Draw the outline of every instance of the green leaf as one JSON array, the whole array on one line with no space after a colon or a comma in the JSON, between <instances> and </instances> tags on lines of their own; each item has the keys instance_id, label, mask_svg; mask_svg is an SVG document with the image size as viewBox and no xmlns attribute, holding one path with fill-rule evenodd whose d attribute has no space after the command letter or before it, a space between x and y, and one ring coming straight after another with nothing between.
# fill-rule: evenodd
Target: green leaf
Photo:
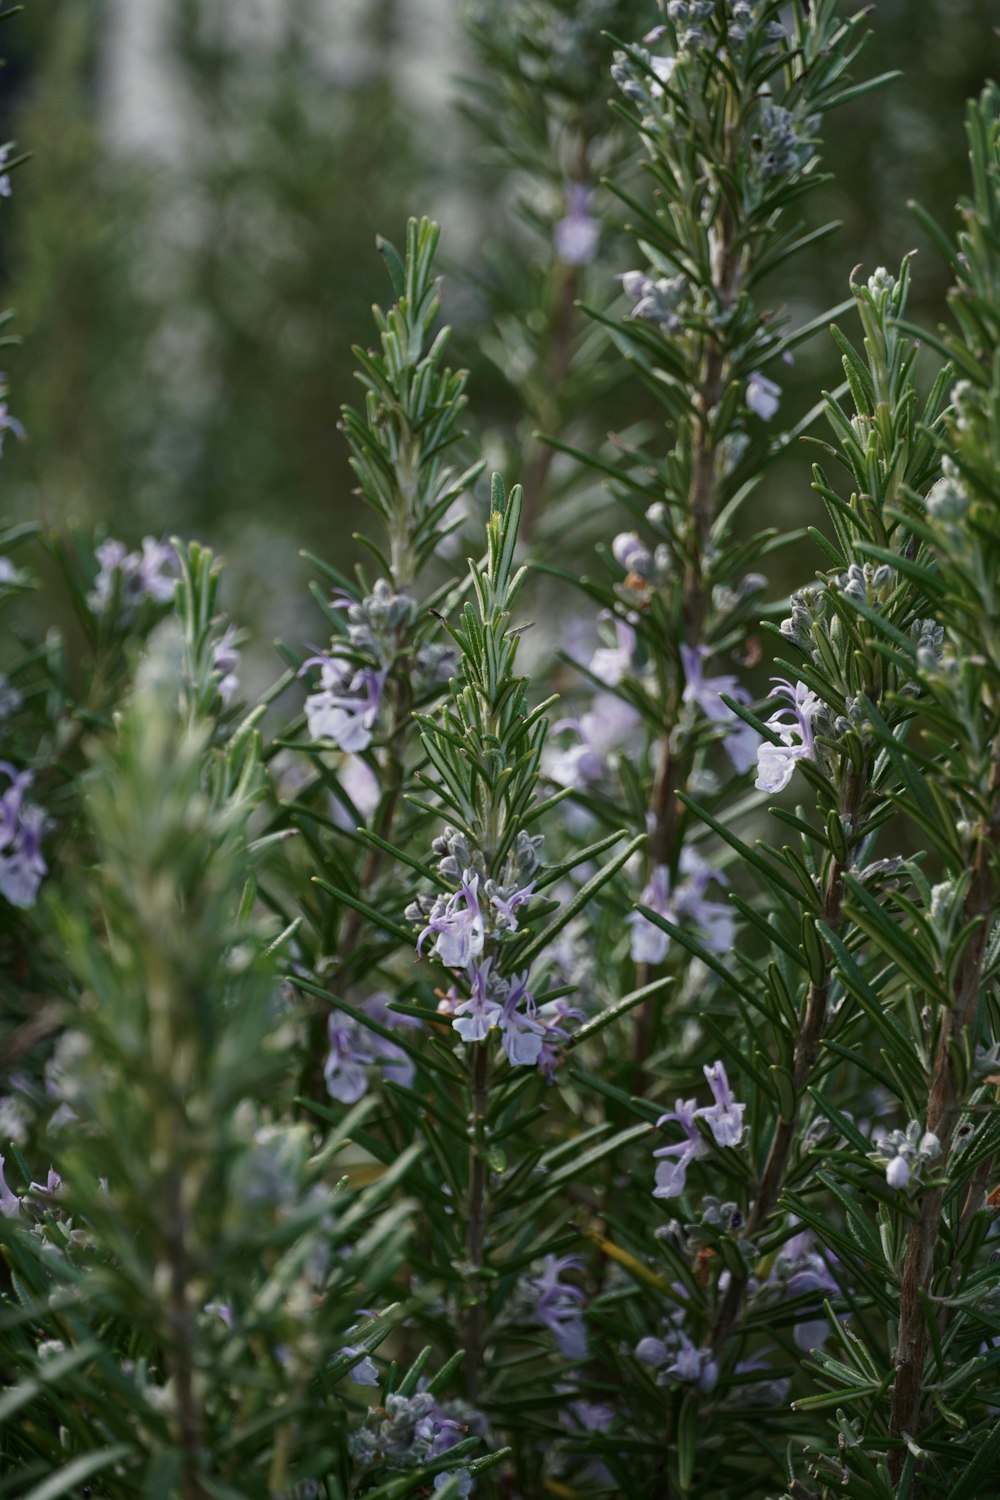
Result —
<instances>
[{"instance_id":1,"label":"green leaf","mask_svg":"<svg viewBox=\"0 0 1000 1500\"><path fill-rule=\"evenodd\" d=\"M134 1451L126 1445L121 1444L84 1455L61 1467L58 1473L52 1476L23 1496L23 1500L55 1500L96 1473L129 1456Z\"/></svg>"}]
</instances>

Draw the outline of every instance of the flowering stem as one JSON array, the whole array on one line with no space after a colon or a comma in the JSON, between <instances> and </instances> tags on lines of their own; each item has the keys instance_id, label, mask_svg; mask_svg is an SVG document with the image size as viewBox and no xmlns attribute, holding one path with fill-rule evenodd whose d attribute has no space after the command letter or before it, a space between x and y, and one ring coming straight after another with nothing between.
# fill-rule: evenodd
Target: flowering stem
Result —
<instances>
[{"instance_id":1,"label":"flowering stem","mask_svg":"<svg viewBox=\"0 0 1000 1500\"><path fill-rule=\"evenodd\" d=\"M488 1100L489 1046L487 1042L474 1043L471 1073L471 1110L469 1120L469 1180L466 1210L467 1245L467 1278L466 1301L467 1311L464 1342L467 1398L474 1403L477 1399L482 1360L485 1326L485 1306L482 1281L487 1213L488 1170L485 1154L485 1131Z\"/></svg>"},{"instance_id":2,"label":"flowering stem","mask_svg":"<svg viewBox=\"0 0 1000 1500\"><path fill-rule=\"evenodd\" d=\"M989 818L981 830L972 865L971 880L964 906L964 922L976 924L962 957L956 978L953 1003L941 1028L930 1089L926 1128L939 1140L941 1159L945 1165L963 1105L963 1082L956 1072L956 1061L963 1036L974 1024L979 1004L983 961L997 899L994 863L1000 843L1000 739L994 744L989 789ZM908 1232L901 1285L895 1379L890 1414L890 1435L898 1440L914 1435L918 1427L929 1332L922 1296L930 1288L947 1184L943 1182L921 1197L916 1221ZM908 1450L903 1442L888 1455L893 1479L899 1480ZM971 1189L962 1217L975 1207Z\"/></svg>"},{"instance_id":3,"label":"flowering stem","mask_svg":"<svg viewBox=\"0 0 1000 1500\"><path fill-rule=\"evenodd\" d=\"M799 1103L815 1066L826 1018L830 978L827 968L821 978L811 980L807 990L803 1019L793 1056L792 1073L794 1105L788 1118L778 1119L753 1205L747 1220L745 1234L750 1242L763 1229L777 1205L790 1153L797 1136ZM857 840L858 812L864 787L864 776L853 768L848 772L841 813L846 825L847 865L832 857L824 896L822 921L835 934L841 926L844 873L852 861ZM733 1276L721 1301L712 1332L712 1349L718 1356L731 1336L739 1317L747 1285L746 1278Z\"/></svg>"}]
</instances>

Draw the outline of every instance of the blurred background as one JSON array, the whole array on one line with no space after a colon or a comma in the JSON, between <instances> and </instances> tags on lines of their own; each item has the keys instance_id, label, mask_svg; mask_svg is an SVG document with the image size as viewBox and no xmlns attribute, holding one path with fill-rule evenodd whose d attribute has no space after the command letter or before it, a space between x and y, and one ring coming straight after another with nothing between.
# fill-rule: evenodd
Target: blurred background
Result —
<instances>
[{"instance_id":1,"label":"blurred background","mask_svg":"<svg viewBox=\"0 0 1000 1500\"><path fill-rule=\"evenodd\" d=\"M563 165L554 160L548 183L488 141L462 105L489 97L495 60L482 40L507 7L479 3L475 45L461 0L32 0L0 29L1 138L32 154L0 216L0 306L13 305L21 346L5 351L13 411L28 431L26 443L7 442L1 476L4 512L54 523L100 524L132 544L145 533L195 535L221 550L231 565L227 604L264 642L309 632L303 546L345 566L358 520L337 409L355 394L351 343L372 341L371 302L390 300L375 232L401 243L407 215L427 213L442 222L447 316L455 326L453 359L470 368L469 448L518 479L538 410L524 411L522 362L533 357L501 332L521 286L529 326L543 326L545 289ZM945 268L905 205L915 197L951 231L955 199L965 190L964 100L998 71L997 0L879 0L856 77L900 69L903 77L828 121L824 160L837 179L808 201L813 222L837 217L844 228L819 246L781 295L798 321L844 299L852 266L893 265L917 248L915 317L933 326L944 317ZM613 535L601 486L556 463L539 483L537 541L545 547L548 504L563 564L585 559L596 535ZM569 58L597 108L610 96L610 44L597 35L608 0L559 5L566 58L589 23L591 46ZM575 403L574 442L595 445L624 417L641 419L644 399L617 374ZM759 494L777 524L816 518L806 458L795 454ZM820 334L800 355L787 400L804 410L839 377L831 343ZM586 268L591 301L608 302L634 255L612 227L598 261ZM618 0L617 13L635 40L657 20L655 4ZM559 494L568 494L583 520L568 541Z\"/></svg>"}]
</instances>

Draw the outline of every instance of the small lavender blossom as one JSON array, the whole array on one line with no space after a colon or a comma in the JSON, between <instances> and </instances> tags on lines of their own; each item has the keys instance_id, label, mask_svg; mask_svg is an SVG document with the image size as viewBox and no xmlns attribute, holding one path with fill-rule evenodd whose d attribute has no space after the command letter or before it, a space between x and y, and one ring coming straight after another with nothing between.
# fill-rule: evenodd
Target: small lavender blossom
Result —
<instances>
[{"instance_id":1,"label":"small lavender blossom","mask_svg":"<svg viewBox=\"0 0 1000 1500\"><path fill-rule=\"evenodd\" d=\"M874 1141L875 1149L870 1158L885 1168L886 1180L889 1186L897 1190L902 1190L908 1187L914 1172L918 1172L940 1155L940 1141L933 1132L923 1131L919 1121L911 1120L904 1131L897 1130L877 1136Z\"/></svg>"},{"instance_id":2,"label":"small lavender blossom","mask_svg":"<svg viewBox=\"0 0 1000 1500\"><path fill-rule=\"evenodd\" d=\"M564 1023L570 1020L582 1021L585 1015L580 1009L571 1007L565 996L539 1006L535 1013L536 1018L543 1028L544 1034L537 1059L538 1069L550 1084L554 1082L557 1069L563 1059L563 1044L570 1039Z\"/></svg>"},{"instance_id":3,"label":"small lavender blossom","mask_svg":"<svg viewBox=\"0 0 1000 1500\"><path fill-rule=\"evenodd\" d=\"M387 1396L383 1406L370 1410L365 1425L355 1430L349 1440L352 1455L360 1471L387 1464L392 1468L404 1470L420 1467L446 1453L466 1436L471 1428L479 1431L485 1426L481 1414L462 1403L452 1402L441 1405L428 1391L419 1391L409 1397L395 1393Z\"/></svg>"},{"instance_id":4,"label":"small lavender blossom","mask_svg":"<svg viewBox=\"0 0 1000 1500\"><path fill-rule=\"evenodd\" d=\"M689 283L684 276L654 278L641 271L628 271L617 276L625 294L634 305L628 315L631 319L652 321L668 332L676 332L682 327L682 309L689 292Z\"/></svg>"},{"instance_id":5,"label":"small lavender blossom","mask_svg":"<svg viewBox=\"0 0 1000 1500\"><path fill-rule=\"evenodd\" d=\"M87 602L96 615L105 613L114 598L116 589L122 618L126 621L147 601L155 605L167 604L173 598L178 576L178 558L173 547L148 536L143 539L141 551L128 552L124 544L116 539L108 539L95 549L99 570Z\"/></svg>"},{"instance_id":6,"label":"small lavender blossom","mask_svg":"<svg viewBox=\"0 0 1000 1500\"><path fill-rule=\"evenodd\" d=\"M762 741L757 750L757 789L772 793L780 792L789 784L797 760L815 758L813 723L822 706L816 694L799 681L793 684L784 679L775 678L776 694L788 699L789 707L778 711L765 721L766 726L779 734L782 743L776 745L769 741Z\"/></svg>"},{"instance_id":7,"label":"small lavender blossom","mask_svg":"<svg viewBox=\"0 0 1000 1500\"><path fill-rule=\"evenodd\" d=\"M612 554L621 567L628 573L635 573L644 578L648 577L652 574L653 560L649 550L636 532L623 532L615 536L612 543Z\"/></svg>"},{"instance_id":8,"label":"small lavender blossom","mask_svg":"<svg viewBox=\"0 0 1000 1500\"><path fill-rule=\"evenodd\" d=\"M664 1115L657 1122L658 1128L671 1121L679 1124L684 1134L681 1141L656 1150L653 1155L661 1164L656 1168L654 1198L670 1198L680 1196L686 1185L686 1175L689 1164L707 1154L709 1147L696 1122L701 1118L706 1121L718 1146L737 1147L741 1144L744 1130L743 1119L746 1106L736 1101L730 1087L723 1062L717 1061L703 1069L713 1095L713 1105L697 1108L695 1100L676 1100L675 1110Z\"/></svg>"},{"instance_id":9,"label":"small lavender blossom","mask_svg":"<svg viewBox=\"0 0 1000 1500\"><path fill-rule=\"evenodd\" d=\"M703 1392L710 1392L718 1380L718 1366L710 1350L696 1347L681 1327L676 1325L670 1328L663 1339L650 1336L640 1340L635 1350L636 1359L657 1371L657 1384L690 1383Z\"/></svg>"},{"instance_id":10,"label":"small lavender blossom","mask_svg":"<svg viewBox=\"0 0 1000 1500\"><path fill-rule=\"evenodd\" d=\"M26 908L34 904L41 881L48 870L40 847L41 836L48 822L42 808L25 800L25 793L34 780L31 772L19 772L7 762L0 762L0 771L9 778L10 784L0 800L0 892L13 907Z\"/></svg>"},{"instance_id":11,"label":"small lavender blossom","mask_svg":"<svg viewBox=\"0 0 1000 1500\"><path fill-rule=\"evenodd\" d=\"M615 646L602 646L595 651L589 665L590 674L609 687L614 687L633 670L637 635L631 624L615 615L614 620Z\"/></svg>"},{"instance_id":12,"label":"small lavender blossom","mask_svg":"<svg viewBox=\"0 0 1000 1500\"><path fill-rule=\"evenodd\" d=\"M470 970L471 996L453 1008L453 1027L463 1041L470 1043L483 1042L487 1037L490 1030L499 1024L503 1011L503 1004L494 997L500 978L491 976L492 959L487 958L481 965L475 966Z\"/></svg>"},{"instance_id":13,"label":"small lavender blossom","mask_svg":"<svg viewBox=\"0 0 1000 1500\"><path fill-rule=\"evenodd\" d=\"M705 1076L713 1095L715 1103L698 1111L698 1116L706 1120L718 1145L726 1147L739 1147L744 1131L743 1118L746 1107L744 1103L737 1103L730 1088L725 1067L721 1060L704 1067Z\"/></svg>"},{"instance_id":14,"label":"small lavender blossom","mask_svg":"<svg viewBox=\"0 0 1000 1500\"><path fill-rule=\"evenodd\" d=\"M780 403L781 387L755 370L749 377L746 389L745 398L748 409L762 420L769 421L776 415Z\"/></svg>"},{"instance_id":15,"label":"small lavender blossom","mask_svg":"<svg viewBox=\"0 0 1000 1500\"><path fill-rule=\"evenodd\" d=\"M572 731L579 736L579 742L562 749L551 749L543 757L543 766L547 775L559 785L581 789L601 781L606 774L608 758L631 738L640 723L639 711L612 693L599 692L594 695L589 709L578 718L562 720L553 725L553 733Z\"/></svg>"},{"instance_id":16,"label":"small lavender blossom","mask_svg":"<svg viewBox=\"0 0 1000 1500\"><path fill-rule=\"evenodd\" d=\"M332 1011L328 1018L328 1029L329 1052L324 1066L324 1076L327 1092L341 1103L352 1104L361 1099L368 1090L368 1078L365 1068L376 1061L370 1045L369 1036L354 1018L340 1011Z\"/></svg>"},{"instance_id":17,"label":"small lavender blossom","mask_svg":"<svg viewBox=\"0 0 1000 1500\"><path fill-rule=\"evenodd\" d=\"M381 799L382 791L378 777L364 759L357 755L347 754L337 767L337 779L339 787L353 805L356 816L351 816L341 800L332 794L329 800L331 820L339 827L352 831L356 828L358 819L365 824L375 812Z\"/></svg>"},{"instance_id":18,"label":"small lavender blossom","mask_svg":"<svg viewBox=\"0 0 1000 1500\"><path fill-rule=\"evenodd\" d=\"M588 1351L587 1334L581 1306L585 1299L583 1291L571 1283L559 1281L561 1273L569 1268L580 1269L581 1262L573 1257L558 1257L549 1254L544 1260L542 1271L538 1276L526 1278L525 1289L533 1299L532 1320L539 1323L551 1332L562 1355L569 1360L578 1361L586 1358Z\"/></svg>"},{"instance_id":19,"label":"small lavender blossom","mask_svg":"<svg viewBox=\"0 0 1000 1500\"><path fill-rule=\"evenodd\" d=\"M466 969L483 951L485 940L485 923L479 900L479 875L466 870L460 889L446 898L440 896L435 903L428 922L418 938L417 949L421 953L428 934L434 936L434 951L442 964L449 968Z\"/></svg>"},{"instance_id":20,"label":"small lavender blossom","mask_svg":"<svg viewBox=\"0 0 1000 1500\"><path fill-rule=\"evenodd\" d=\"M379 712L387 673L364 666L359 668L344 658L321 653L308 659L300 670L304 671L311 665L319 664L321 668L320 691L307 696L305 710L310 737L314 740L331 740L345 752L356 754L368 748Z\"/></svg>"},{"instance_id":21,"label":"small lavender blossom","mask_svg":"<svg viewBox=\"0 0 1000 1500\"><path fill-rule=\"evenodd\" d=\"M547 1028L537 1020L534 998L526 988L527 974L513 978L498 1021L505 1053L511 1066L525 1065L532 1066L538 1063ZM519 1008L523 1002L524 1010Z\"/></svg>"},{"instance_id":22,"label":"small lavender blossom","mask_svg":"<svg viewBox=\"0 0 1000 1500\"><path fill-rule=\"evenodd\" d=\"M656 1170L653 1197L666 1199L680 1196L685 1189L687 1170L691 1162L707 1155L709 1147L696 1125L697 1108L695 1099L683 1100L677 1099L674 1111L664 1114L657 1122L658 1128L671 1121L678 1123L684 1132L684 1140L656 1150L653 1154L660 1163Z\"/></svg>"},{"instance_id":23,"label":"small lavender blossom","mask_svg":"<svg viewBox=\"0 0 1000 1500\"><path fill-rule=\"evenodd\" d=\"M235 643L236 629L231 623L213 646L213 669L221 675L217 690L223 704L227 704L239 688L239 680L236 671L239 664L241 654Z\"/></svg>"},{"instance_id":24,"label":"small lavender blossom","mask_svg":"<svg viewBox=\"0 0 1000 1500\"><path fill-rule=\"evenodd\" d=\"M704 674L704 659L710 654L705 647L695 649L683 643L679 649L686 678L682 702L696 704L713 723L727 727L722 746L738 774L743 774L755 761L761 738L751 725L740 719L722 699L723 694L747 706L752 700L750 693L739 684L735 676L730 673L708 678Z\"/></svg>"},{"instance_id":25,"label":"small lavender blossom","mask_svg":"<svg viewBox=\"0 0 1000 1500\"><path fill-rule=\"evenodd\" d=\"M4 1174L5 1162L4 1156L0 1153L0 1215L9 1218L16 1217L20 1211L20 1198L14 1194L6 1183Z\"/></svg>"},{"instance_id":26,"label":"small lavender blossom","mask_svg":"<svg viewBox=\"0 0 1000 1500\"><path fill-rule=\"evenodd\" d=\"M683 878L672 890L669 868L662 865L654 868L650 880L640 896L640 903L676 925L687 922L701 928L706 946L713 952L726 952L731 946L736 932L732 909L726 904L708 900L705 894L710 882L726 883L724 875L710 866L692 849L683 849L678 870ZM627 920L632 930L631 955L636 963L660 964L669 949L670 936L640 912L635 910Z\"/></svg>"},{"instance_id":27,"label":"small lavender blossom","mask_svg":"<svg viewBox=\"0 0 1000 1500\"><path fill-rule=\"evenodd\" d=\"M599 222L587 211L591 195L587 188L581 184L573 184L569 191L568 214L556 223L553 230L554 243L558 257L566 264L576 266L590 263L596 254L600 236Z\"/></svg>"},{"instance_id":28,"label":"small lavender blossom","mask_svg":"<svg viewBox=\"0 0 1000 1500\"><path fill-rule=\"evenodd\" d=\"M20 440L25 440L26 433L22 423L10 413L5 400L0 400L0 453L2 453L4 434L9 431ZM4 378L0 376L0 384ZM0 178L0 182L6 179Z\"/></svg>"},{"instance_id":29,"label":"small lavender blossom","mask_svg":"<svg viewBox=\"0 0 1000 1500\"><path fill-rule=\"evenodd\" d=\"M5 673L0 673L0 723L9 718L20 709L23 701L22 695L18 689L11 684Z\"/></svg>"}]
</instances>

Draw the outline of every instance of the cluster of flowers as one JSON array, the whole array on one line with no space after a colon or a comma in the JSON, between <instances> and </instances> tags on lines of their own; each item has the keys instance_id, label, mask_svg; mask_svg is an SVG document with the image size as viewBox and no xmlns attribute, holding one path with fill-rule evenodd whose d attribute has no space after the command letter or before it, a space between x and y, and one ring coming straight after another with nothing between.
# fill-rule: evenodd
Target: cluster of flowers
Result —
<instances>
[{"instance_id":1,"label":"cluster of flowers","mask_svg":"<svg viewBox=\"0 0 1000 1500\"><path fill-rule=\"evenodd\" d=\"M684 1329L685 1308L681 1305L669 1317L662 1337L648 1336L640 1340L635 1349L636 1359L656 1371L656 1384L664 1386L690 1383L705 1394L713 1389L718 1379L718 1365L710 1349L696 1347ZM683 1295L683 1288L678 1287L678 1292Z\"/></svg>"},{"instance_id":2,"label":"cluster of flowers","mask_svg":"<svg viewBox=\"0 0 1000 1500\"><path fill-rule=\"evenodd\" d=\"M431 952L449 969L464 971L469 995L464 999L454 986L441 1001L440 1012L451 1017L454 1029L465 1043L483 1042L494 1028L500 1031L504 1050L511 1065L539 1066L551 1080L559 1057L559 1046L567 1034L562 1023L579 1015L560 999L538 1006L527 986L527 973L507 979L498 970L492 953L484 951L518 929L518 912L533 896L542 838L519 830L500 882L489 877L463 834L450 827L432 844L440 874L452 889L433 898L420 896L406 908L406 919L423 924L416 947L422 953L429 938L433 940Z\"/></svg>"},{"instance_id":3,"label":"cluster of flowers","mask_svg":"<svg viewBox=\"0 0 1000 1500\"><path fill-rule=\"evenodd\" d=\"M0 762L0 770L9 780L10 784L0 800L0 892L14 907L25 908L34 904L41 881L48 869L41 851L41 837L47 823L46 815L40 807L26 800L25 794L33 781L32 772L19 772L7 762Z\"/></svg>"},{"instance_id":4,"label":"cluster of flowers","mask_svg":"<svg viewBox=\"0 0 1000 1500\"><path fill-rule=\"evenodd\" d=\"M486 1436L489 1427L482 1412L459 1400L441 1403L428 1390L418 1390L414 1395L389 1394L381 1407L369 1409L367 1423L352 1434L350 1441L352 1456L361 1472L381 1470L404 1471L422 1467L447 1454L451 1449L471 1435ZM436 1491L457 1479L461 1496L472 1494L473 1480L468 1470L459 1469L440 1473L433 1480Z\"/></svg>"},{"instance_id":5,"label":"cluster of flowers","mask_svg":"<svg viewBox=\"0 0 1000 1500\"><path fill-rule=\"evenodd\" d=\"M178 576L178 562L176 552L169 544L157 541L152 537L144 537L141 551L128 552L124 543L110 538L95 549L99 568L92 591L88 596L88 605L97 614L105 614L116 597L121 619L125 621L132 617L146 601L161 605L172 600Z\"/></svg>"},{"instance_id":6,"label":"cluster of flowers","mask_svg":"<svg viewBox=\"0 0 1000 1500\"><path fill-rule=\"evenodd\" d=\"M940 1156L940 1141L933 1132L925 1131L918 1121L911 1120L904 1131L896 1130L876 1136L874 1140L875 1151L871 1154L874 1161L885 1167L886 1180L889 1186L900 1191L907 1188L914 1174Z\"/></svg>"},{"instance_id":7,"label":"cluster of flowers","mask_svg":"<svg viewBox=\"0 0 1000 1500\"><path fill-rule=\"evenodd\" d=\"M725 1066L720 1060L703 1068L713 1096L713 1105L698 1108L695 1099L676 1101L675 1110L664 1114L657 1122L659 1127L672 1120L681 1126L685 1136L682 1141L656 1150L653 1156L661 1160L656 1172L655 1197L665 1199L677 1197L685 1190L687 1169L692 1162L708 1154L710 1148L696 1121L705 1120L717 1145L721 1147L739 1147L743 1137L745 1104L736 1101L729 1084Z\"/></svg>"},{"instance_id":8,"label":"cluster of flowers","mask_svg":"<svg viewBox=\"0 0 1000 1500\"><path fill-rule=\"evenodd\" d=\"M334 606L346 612L346 637L335 641L329 652L315 653L302 664L301 673L316 665L320 666L320 688L306 698L305 709L309 735L314 741L331 741L347 753L360 753L369 747L377 726L391 665L399 654L418 610L415 600L407 593L396 593L386 579L378 579L371 593L358 602L340 590L333 597ZM416 695L432 684L446 682L454 673L456 655L452 647L431 643L420 646L409 668Z\"/></svg>"},{"instance_id":9,"label":"cluster of flowers","mask_svg":"<svg viewBox=\"0 0 1000 1500\"><path fill-rule=\"evenodd\" d=\"M20 1197L11 1190L5 1181L5 1157L0 1153L0 1215L7 1218L20 1217L25 1209L29 1208L32 1203L40 1204L45 1208L51 1208L55 1206L56 1197L62 1186L62 1177L50 1167L45 1184L35 1181L30 1182L26 1195Z\"/></svg>"}]
</instances>

